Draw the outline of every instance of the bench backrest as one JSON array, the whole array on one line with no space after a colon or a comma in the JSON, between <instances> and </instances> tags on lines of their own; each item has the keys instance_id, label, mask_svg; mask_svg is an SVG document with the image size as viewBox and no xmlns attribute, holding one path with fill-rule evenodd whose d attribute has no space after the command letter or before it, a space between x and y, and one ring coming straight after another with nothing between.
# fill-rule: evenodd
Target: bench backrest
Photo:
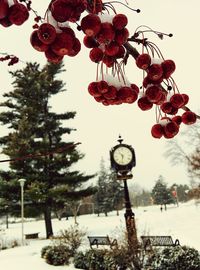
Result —
<instances>
[{"instance_id":1,"label":"bench backrest","mask_svg":"<svg viewBox=\"0 0 200 270\"><path fill-rule=\"evenodd\" d=\"M173 240L171 236L141 236L142 241L144 246L144 248L148 246L174 246L174 244Z\"/></svg>"},{"instance_id":2,"label":"bench backrest","mask_svg":"<svg viewBox=\"0 0 200 270\"><path fill-rule=\"evenodd\" d=\"M111 244L110 240L108 236L88 236L88 238L91 246L92 245L109 245Z\"/></svg>"}]
</instances>

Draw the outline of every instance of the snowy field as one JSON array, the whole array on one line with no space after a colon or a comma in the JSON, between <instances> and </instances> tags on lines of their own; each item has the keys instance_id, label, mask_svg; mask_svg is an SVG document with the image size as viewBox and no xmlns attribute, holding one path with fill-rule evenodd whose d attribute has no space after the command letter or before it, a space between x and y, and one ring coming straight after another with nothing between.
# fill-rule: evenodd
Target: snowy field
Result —
<instances>
[{"instance_id":1,"label":"snowy field","mask_svg":"<svg viewBox=\"0 0 200 270\"><path fill-rule=\"evenodd\" d=\"M195 248L200 251L200 236L199 232L200 224L200 205L196 206L192 200L187 203L181 204L177 207L172 205L168 207L167 211L161 212L159 206L140 207L133 210L135 214L137 228L138 230L138 238L141 235L171 235L174 241L177 237L180 241L181 245L187 245ZM40 232L39 239L29 241L26 246L12 248L0 251L0 269L11 270L49 270L55 268L55 266L48 265L40 256L41 248L49 243L49 240L45 240L45 232L44 221L30 221L24 223L24 232L27 233ZM80 228L87 230L87 235L109 235L118 239L125 227L124 214L124 209L117 217L115 212L109 213L108 217L92 215L79 216L78 220ZM0 239L21 239L21 223L16 223L14 224L9 224L9 229L5 229L5 224L1 224ZM74 224L74 220L71 216L68 221L64 219L61 221L53 220L53 225L54 233L59 232L59 230L67 228L69 226ZM76 269L72 266L56 266L56 269L65 269L69 270ZM85 239L85 247L89 249L89 245L87 239Z\"/></svg>"}]
</instances>

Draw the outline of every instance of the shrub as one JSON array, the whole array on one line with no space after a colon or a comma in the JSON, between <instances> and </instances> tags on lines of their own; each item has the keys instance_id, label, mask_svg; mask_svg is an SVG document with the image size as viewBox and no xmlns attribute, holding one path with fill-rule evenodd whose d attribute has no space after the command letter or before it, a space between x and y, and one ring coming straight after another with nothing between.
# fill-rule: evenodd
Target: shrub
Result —
<instances>
[{"instance_id":1,"label":"shrub","mask_svg":"<svg viewBox=\"0 0 200 270\"><path fill-rule=\"evenodd\" d=\"M71 256L74 256L77 251L78 247L79 248L83 241L83 239L86 234L87 233L83 230L79 229L77 225L73 226L70 226L68 229L60 231L60 233L58 237L56 238L55 243L58 243L62 245L67 246L71 254Z\"/></svg>"},{"instance_id":2,"label":"shrub","mask_svg":"<svg viewBox=\"0 0 200 270\"><path fill-rule=\"evenodd\" d=\"M74 257L74 266L75 268L84 269L88 269L88 264L89 266L88 261L86 255L81 251L79 252L77 252Z\"/></svg>"},{"instance_id":3,"label":"shrub","mask_svg":"<svg viewBox=\"0 0 200 270\"><path fill-rule=\"evenodd\" d=\"M77 268L87 269L98 270L106 270L105 262L104 261L104 257L107 251L108 250L104 250L100 249L99 250L95 249L93 250L88 250L84 253L80 252L74 257L74 266Z\"/></svg>"},{"instance_id":4,"label":"shrub","mask_svg":"<svg viewBox=\"0 0 200 270\"><path fill-rule=\"evenodd\" d=\"M41 251L41 257L44 258L45 258L46 254L47 251L53 247L49 245L46 246L44 246Z\"/></svg>"},{"instance_id":5,"label":"shrub","mask_svg":"<svg viewBox=\"0 0 200 270\"><path fill-rule=\"evenodd\" d=\"M68 247L62 245L59 245L55 246L50 246L50 247L46 249L46 251L44 255L44 257L47 263L56 266L61 265L65 265L69 264L69 260L71 256Z\"/></svg>"},{"instance_id":6,"label":"shrub","mask_svg":"<svg viewBox=\"0 0 200 270\"><path fill-rule=\"evenodd\" d=\"M185 246L181 247L182 246L178 246L174 247L169 247L159 251L158 252L154 254L148 259L147 264L150 268L150 269L157 270L164 270L162 269L169 270L175 270L179 269L190 270L199 270L200 268L200 255L198 251L196 249Z\"/></svg>"}]
</instances>

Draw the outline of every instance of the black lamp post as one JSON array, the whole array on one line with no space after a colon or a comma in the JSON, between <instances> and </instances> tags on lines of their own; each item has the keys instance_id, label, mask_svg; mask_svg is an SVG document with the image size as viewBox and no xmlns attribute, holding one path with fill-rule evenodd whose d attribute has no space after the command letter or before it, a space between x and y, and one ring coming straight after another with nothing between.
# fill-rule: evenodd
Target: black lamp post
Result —
<instances>
[{"instance_id":1,"label":"black lamp post","mask_svg":"<svg viewBox=\"0 0 200 270\"><path fill-rule=\"evenodd\" d=\"M117 180L122 180L124 184L124 189L125 211L124 218L125 216L126 227L128 239L128 244L131 249L137 250L138 246L137 232L136 229L135 220L135 216L132 210L130 200L128 187L127 183L127 179L131 179L133 176L131 172L131 170L135 165L136 163L134 149L129 145L121 143L123 142L120 135L118 140L119 144L112 148L110 152L111 166L115 171L116 172Z\"/></svg>"}]
</instances>

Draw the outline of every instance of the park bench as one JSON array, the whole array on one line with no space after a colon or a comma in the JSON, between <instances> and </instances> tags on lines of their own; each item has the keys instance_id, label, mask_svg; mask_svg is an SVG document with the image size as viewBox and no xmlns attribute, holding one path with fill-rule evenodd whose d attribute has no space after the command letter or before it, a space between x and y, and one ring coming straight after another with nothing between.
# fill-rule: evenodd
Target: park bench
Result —
<instances>
[{"instance_id":1,"label":"park bench","mask_svg":"<svg viewBox=\"0 0 200 270\"><path fill-rule=\"evenodd\" d=\"M178 239L174 240L176 241L174 242L171 236L141 236L142 242L143 247L145 251L149 250L153 250L152 249L153 246L158 247L173 247L179 245L180 245L180 243Z\"/></svg>"},{"instance_id":2,"label":"park bench","mask_svg":"<svg viewBox=\"0 0 200 270\"><path fill-rule=\"evenodd\" d=\"M92 246L96 245L97 249L98 247L98 246L102 245L106 245L110 247L112 249L113 247L117 247L118 243L117 245L117 240L115 239L112 240L108 237L110 236L88 236L89 241L91 249L92 249Z\"/></svg>"},{"instance_id":3,"label":"park bench","mask_svg":"<svg viewBox=\"0 0 200 270\"><path fill-rule=\"evenodd\" d=\"M39 233L40 232L35 232L37 233L29 233L25 234L25 239L37 239L39 236L38 237Z\"/></svg>"}]
</instances>

